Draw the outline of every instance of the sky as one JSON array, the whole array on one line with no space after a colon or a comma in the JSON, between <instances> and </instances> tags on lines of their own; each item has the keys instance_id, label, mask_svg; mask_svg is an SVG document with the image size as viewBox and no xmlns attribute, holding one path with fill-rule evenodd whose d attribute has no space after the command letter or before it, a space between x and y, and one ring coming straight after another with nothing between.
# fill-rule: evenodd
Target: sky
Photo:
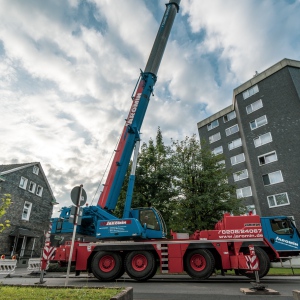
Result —
<instances>
[{"instance_id":1,"label":"sky","mask_svg":"<svg viewBox=\"0 0 300 300\"><path fill-rule=\"evenodd\" d=\"M53 216L57 216L61 207L71 205L70 192L73 187L82 184L87 193L87 203L96 205L110 159L122 130L131 105L131 96L140 72L144 69L165 9L166 0L1 0L0 11L0 136L0 164L40 162L58 203L54 208ZM154 93L150 101L142 128L142 142L148 142L150 138L155 138L159 126L166 145L172 140L182 140L187 136L198 135L197 123L231 104L233 89L284 58L300 60L300 0L181 0L180 10L176 17L159 71Z\"/></svg>"}]
</instances>

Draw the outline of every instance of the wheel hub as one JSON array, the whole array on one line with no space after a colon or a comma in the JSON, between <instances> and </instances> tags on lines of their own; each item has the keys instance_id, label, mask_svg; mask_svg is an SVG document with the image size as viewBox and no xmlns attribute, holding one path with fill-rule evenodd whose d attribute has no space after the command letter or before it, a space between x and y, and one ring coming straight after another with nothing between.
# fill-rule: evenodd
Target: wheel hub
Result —
<instances>
[{"instance_id":1,"label":"wheel hub","mask_svg":"<svg viewBox=\"0 0 300 300\"><path fill-rule=\"evenodd\" d=\"M109 272L113 270L115 266L115 261L113 257L108 255L106 255L102 257L99 262L99 267L101 271L105 272Z\"/></svg>"}]
</instances>

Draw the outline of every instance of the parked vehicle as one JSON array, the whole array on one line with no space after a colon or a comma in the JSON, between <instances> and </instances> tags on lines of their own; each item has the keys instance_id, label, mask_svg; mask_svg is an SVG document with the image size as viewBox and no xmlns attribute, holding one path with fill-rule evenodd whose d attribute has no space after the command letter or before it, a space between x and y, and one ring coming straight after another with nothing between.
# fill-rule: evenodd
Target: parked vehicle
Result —
<instances>
[{"instance_id":1,"label":"parked vehicle","mask_svg":"<svg viewBox=\"0 0 300 300\"><path fill-rule=\"evenodd\" d=\"M232 216L225 214L222 220L217 223L214 230L195 231L191 236L180 233L172 233L172 239L166 239L167 231L165 223L159 211L153 207L141 208L131 208L132 197L141 125L157 78L157 72L175 16L179 9L180 0L170 0L166 6L166 10L161 23L149 58L144 72L142 72L133 93L132 104L102 193L96 206L84 207L81 219L81 224L77 226L77 237L71 259L77 273L84 271L92 272L96 278L102 281L117 280L125 272L132 278L139 281L147 280L153 277L159 266L162 273L179 273L185 271L192 277L198 279L208 279L216 269L223 271L232 270L250 277L254 276L253 271L259 269L259 276L263 277L269 272L270 262L280 261L280 256L299 255L299 234L292 222L287 217L279 217L261 218L257 215L241 216ZM74 226L70 221L71 213L71 208L63 208L60 217L52 220L52 233L51 246L57 248L51 259L63 265L68 262L71 251L71 237ZM135 149L132 171L130 176L125 206L122 218L117 218L113 212L116 206L133 150ZM53 253L48 244L48 253Z\"/></svg>"}]
</instances>

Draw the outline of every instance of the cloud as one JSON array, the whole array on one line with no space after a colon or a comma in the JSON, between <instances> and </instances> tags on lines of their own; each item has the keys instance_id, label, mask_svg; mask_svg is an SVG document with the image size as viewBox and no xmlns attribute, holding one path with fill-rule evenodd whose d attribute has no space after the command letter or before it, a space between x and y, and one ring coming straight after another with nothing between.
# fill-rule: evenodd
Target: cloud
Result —
<instances>
[{"instance_id":1,"label":"cloud","mask_svg":"<svg viewBox=\"0 0 300 300\"><path fill-rule=\"evenodd\" d=\"M100 194L96 192L120 135L131 104L131 95L139 75L140 69L144 69L160 22L165 9L164 3L160 1L120 0L72 0L64 1L56 0L44 2L36 0L1 0L0 12L0 94L1 138L6 141L0 145L0 163L41 161L59 205L55 210L56 215L59 207L71 205L69 194L73 186L83 184L87 192L89 204L94 197L94 205ZM247 0L238 2L233 0L223 1L208 1L184 0L177 14L158 74L158 78L141 131L143 142L155 137L159 125L167 144L171 139L180 140L197 132L197 122L231 104L233 89L253 76L255 71L262 71L285 57L299 60L299 25L300 1Z\"/></svg>"}]
</instances>

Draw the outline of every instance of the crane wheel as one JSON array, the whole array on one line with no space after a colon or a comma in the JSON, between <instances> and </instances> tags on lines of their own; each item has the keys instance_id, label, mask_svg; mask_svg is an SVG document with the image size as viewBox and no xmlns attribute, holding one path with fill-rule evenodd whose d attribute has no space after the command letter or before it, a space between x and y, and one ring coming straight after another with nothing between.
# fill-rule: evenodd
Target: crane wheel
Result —
<instances>
[{"instance_id":1,"label":"crane wheel","mask_svg":"<svg viewBox=\"0 0 300 300\"><path fill-rule=\"evenodd\" d=\"M155 275L157 268L156 261L154 256L152 252L146 251L132 251L127 254L125 260L125 269L127 274L133 279L139 281L145 281L151 278Z\"/></svg>"},{"instance_id":2,"label":"crane wheel","mask_svg":"<svg viewBox=\"0 0 300 300\"><path fill-rule=\"evenodd\" d=\"M214 257L210 251L203 249L199 249L192 251L188 252L186 256L185 257L185 270L190 277L197 279L202 280L206 279L210 277L214 271L215 267L215 261Z\"/></svg>"},{"instance_id":3,"label":"crane wheel","mask_svg":"<svg viewBox=\"0 0 300 300\"><path fill-rule=\"evenodd\" d=\"M117 253L113 252L99 251L94 256L91 263L91 270L95 277L101 281L111 281L119 278L123 275L124 271L124 269L121 256Z\"/></svg>"},{"instance_id":4,"label":"crane wheel","mask_svg":"<svg viewBox=\"0 0 300 300\"><path fill-rule=\"evenodd\" d=\"M255 253L258 259L259 263L259 270L258 272L259 278L262 278L268 274L270 267L270 261L269 257L265 251L261 248L259 247L255 247ZM240 274L246 276L251 279L255 279L255 273L253 272L248 272L245 270L239 270Z\"/></svg>"}]
</instances>

